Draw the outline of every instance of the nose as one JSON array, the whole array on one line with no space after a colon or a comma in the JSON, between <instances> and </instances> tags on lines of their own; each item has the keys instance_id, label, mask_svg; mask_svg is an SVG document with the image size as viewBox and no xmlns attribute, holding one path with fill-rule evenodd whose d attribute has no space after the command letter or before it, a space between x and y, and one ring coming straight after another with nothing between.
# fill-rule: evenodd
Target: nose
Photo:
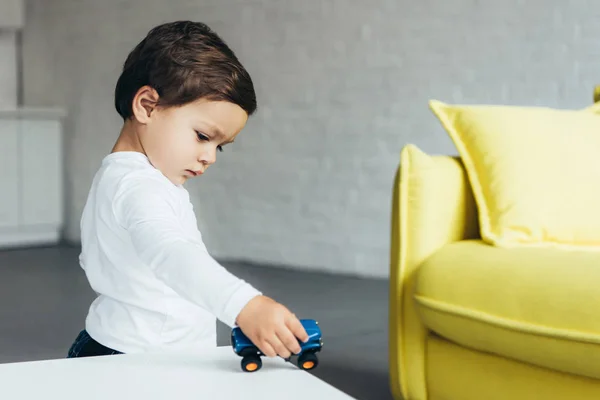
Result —
<instances>
[{"instance_id":1,"label":"nose","mask_svg":"<svg viewBox=\"0 0 600 400\"><path fill-rule=\"evenodd\" d=\"M208 167L216 162L216 150L211 149L211 150L206 149L199 156L198 161L204 165Z\"/></svg>"}]
</instances>

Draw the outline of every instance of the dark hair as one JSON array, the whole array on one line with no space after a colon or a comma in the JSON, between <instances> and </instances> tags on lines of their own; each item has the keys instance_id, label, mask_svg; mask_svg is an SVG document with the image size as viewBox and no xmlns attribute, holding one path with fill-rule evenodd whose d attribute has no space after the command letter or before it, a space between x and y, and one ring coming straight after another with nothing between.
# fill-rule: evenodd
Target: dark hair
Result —
<instances>
[{"instance_id":1,"label":"dark hair","mask_svg":"<svg viewBox=\"0 0 600 400\"><path fill-rule=\"evenodd\" d=\"M147 35L128 55L115 88L115 108L124 120L132 116L132 101L138 90L147 84L159 93L159 106L177 106L186 104L201 98L216 101L226 101L239 105L250 116L256 109L256 96L251 78L234 53L221 38L206 25L200 22L184 21L177 21L156 26Z\"/></svg>"}]
</instances>

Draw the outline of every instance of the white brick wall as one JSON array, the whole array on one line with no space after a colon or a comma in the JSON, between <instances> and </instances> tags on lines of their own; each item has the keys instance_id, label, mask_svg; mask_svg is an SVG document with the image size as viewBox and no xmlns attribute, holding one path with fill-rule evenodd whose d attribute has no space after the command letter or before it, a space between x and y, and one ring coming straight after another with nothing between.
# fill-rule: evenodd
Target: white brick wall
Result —
<instances>
[{"instance_id":1,"label":"white brick wall","mask_svg":"<svg viewBox=\"0 0 600 400\"><path fill-rule=\"evenodd\" d=\"M392 182L401 147L410 141L433 153L456 154L453 146L426 106L430 97L451 102L501 103L563 107L583 107L591 103L592 89L600 80L600 2L589 0L448 0L298 1L236 0L189 1L107 0L103 1L29 0L25 38L25 101L31 105L67 105L70 115L66 124L68 143L68 238L77 239L79 218L93 173L117 136L120 123L112 107L112 95L119 68L130 48L156 23L182 18L206 21L226 39L247 66L256 82L260 109L234 146L229 147L209 174L189 185L208 247L216 257L239 258L298 267L372 276L388 275L389 219Z\"/></svg>"},{"instance_id":2,"label":"white brick wall","mask_svg":"<svg viewBox=\"0 0 600 400\"><path fill-rule=\"evenodd\" d=\"M22 28L24 21L24 0L0 0L0 29L10 29L14 30Z\"/></svg>"},{"instance_id":3,"label":"white brick wall","mask_svg":"<svg viewBox=\"0 0 600 400\"><path fill-rule=\"evenodd\" d=\"M23 27L24 17L23 12L24 4L22 0L0 0L0 108L10 109L15 108L18 104L18 72L17 31Z\"/></svg>"},{"instance_id":4,"label":"white brick wall","mask_svg":"<svg viewBox=\"0 0 600 400\"><path fill-rule=\"evenodd\" d=\"M0 108L15 108L18 102L17 83L18 81L17 66L16 32L5 30L0 29Z\"/></svg>"}]
</instances>

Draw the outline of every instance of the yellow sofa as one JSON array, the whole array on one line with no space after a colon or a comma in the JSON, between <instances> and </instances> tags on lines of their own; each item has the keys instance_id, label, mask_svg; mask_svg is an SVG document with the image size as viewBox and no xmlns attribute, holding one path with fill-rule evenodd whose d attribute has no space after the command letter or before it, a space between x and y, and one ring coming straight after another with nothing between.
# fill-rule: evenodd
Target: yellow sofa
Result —
<instances>
[{"instance_id":1,"label":"yellow sofa","mask_svg":"<svg viewBox=\"0 0 600 400\"><path fill-rule=\"evenodd\" d=\"M412 145L407 145L402 151L393 191L389 308L390 386L395 399L415 400L600 399L600 253L529 247L507 249L486 244L480 237L477 208L463 162L460 157L428 155Z\"/></svg>"}]
</instances>

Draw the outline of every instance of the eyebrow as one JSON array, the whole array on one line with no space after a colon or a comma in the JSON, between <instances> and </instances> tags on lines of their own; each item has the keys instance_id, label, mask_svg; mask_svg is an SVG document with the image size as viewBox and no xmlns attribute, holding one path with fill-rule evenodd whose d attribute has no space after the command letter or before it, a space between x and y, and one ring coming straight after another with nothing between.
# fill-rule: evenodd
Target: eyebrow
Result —
<instances>
[{"instance_id":1,"label":"eyebrow","mask_svg":"<svg viewBox=\"0 0 600 400\"><path fill-rule=\"evenodd\" d=\"M206 123L206 124L210 129L211 131L221 137L223 137L225 136L221 130L217 127L209 123Z\"/></svg>"},{"instance_id":2,"label":"eyebrow","mask_svg":"<svg viewBox=\"0 0 600 400\"><path fill-rule=\"evenodd\" d=\"M222 138L225 137L224 133L216 126L208 122L204 121L202 121L213 133ZM229 144L234 142L236 140L233 140L222 143L222 145L224 145Z\"/></svg>"},{"instance_id":3,"label":"eyebrow","mask_svg":"<svg viewBox=\"0 0 600 400\"><path fill-rule=\"evenodd\" d=\"M202 125L203 124L209 128L212 133L223 138L225 137L224 133L215 125L205 120L201 120L199 121ZM235 139L231 140L226 142L224 142L220 145L225 145L230 144L235 142Z\"/></svg>"},{"instance_id":4,"label":"eyebrow","mask_svg":"<svg viewBox=\"0 0 600 400\"><path fill-rule=\"evenodd\" d=\"M215 126L211 125L212 124L207 124L214 133L215 133L222 138L226 137L225 136L222 131ZM221 145L223 146L229 144L234 143L235 139L232 139L232 140L225 142L224 141Z\"/></svg>"}]
</instances>

